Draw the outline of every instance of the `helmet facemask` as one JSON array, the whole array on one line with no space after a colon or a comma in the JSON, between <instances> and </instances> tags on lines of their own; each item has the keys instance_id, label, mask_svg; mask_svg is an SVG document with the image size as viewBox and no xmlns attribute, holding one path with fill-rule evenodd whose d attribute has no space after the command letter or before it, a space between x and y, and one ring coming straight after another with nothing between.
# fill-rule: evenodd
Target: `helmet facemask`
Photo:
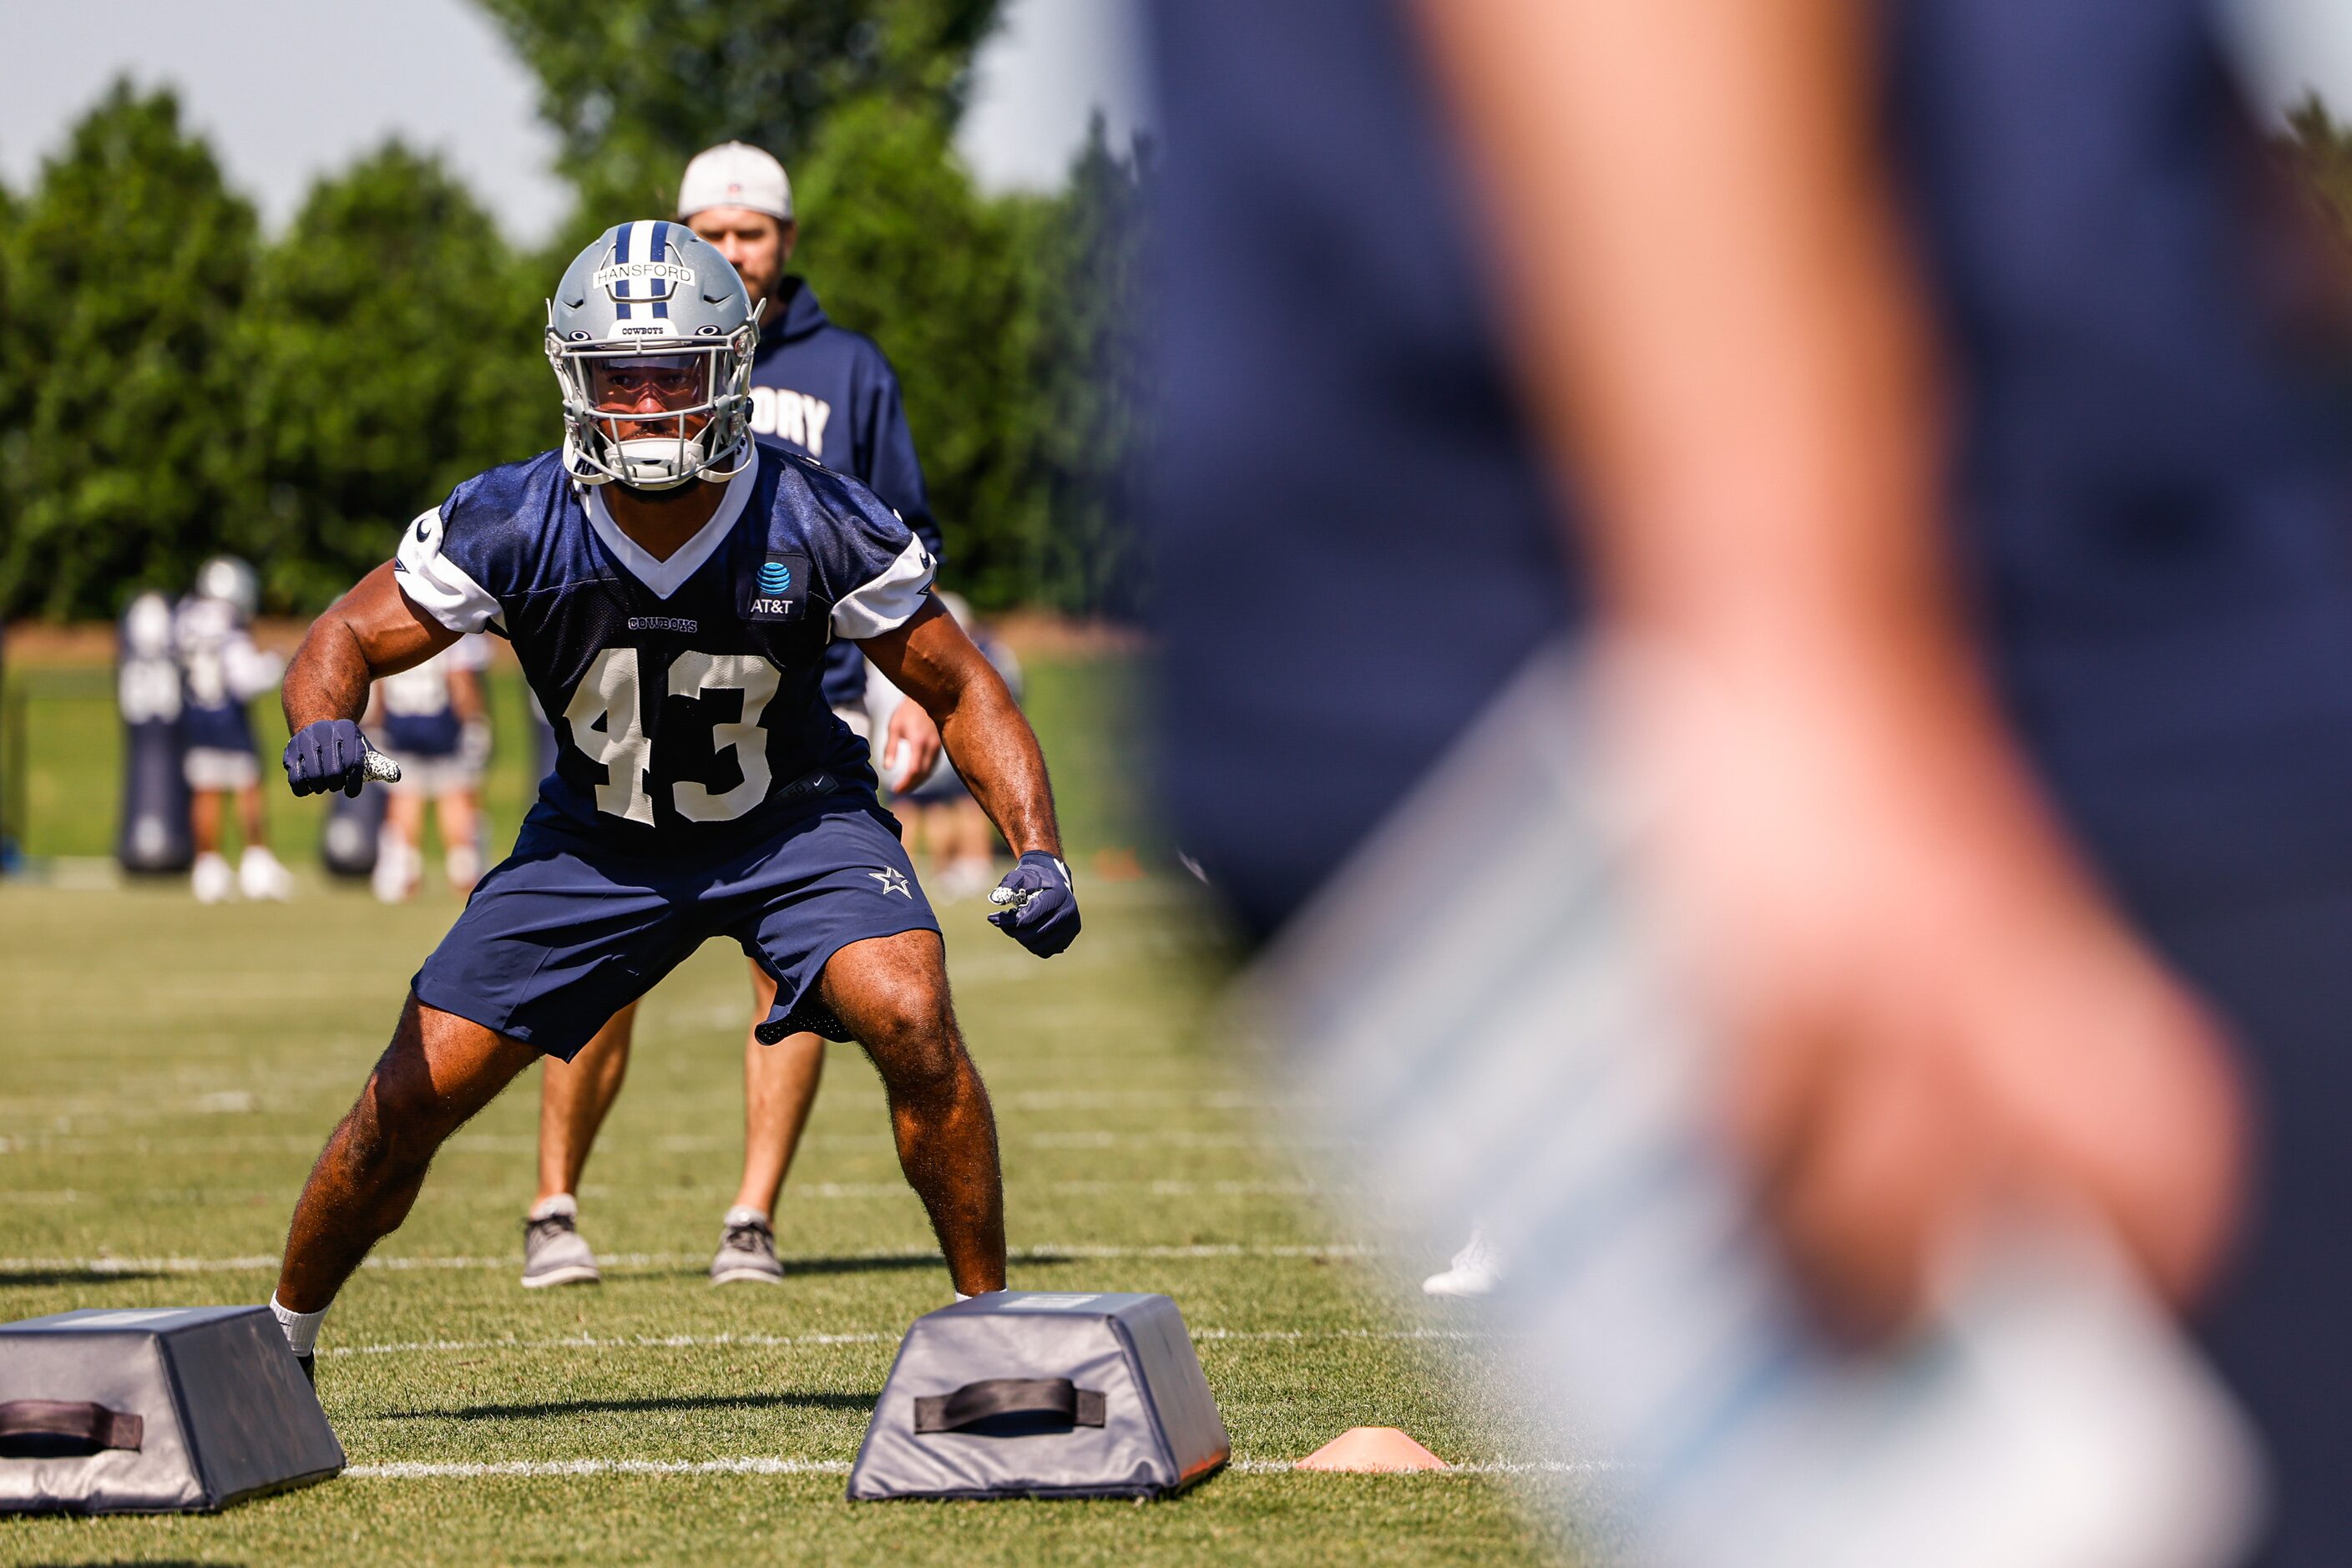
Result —
<instances>
[{"instance_id":1,"label":"helmet facemask","mask_svg":"<svg viewBox=\"0 0 2352 1568\"><path fill-rule=\"evenodd\" d=\"M562 388L565 424L564 463L574 479L590 485L618 481L632 489L656 490L677 488L697 479L725 480L744 469L751 458L750 380L757 327L747 324L728 336L625 342L564 342L551 327L546 350Z\"/></svg>"}]
</instances>

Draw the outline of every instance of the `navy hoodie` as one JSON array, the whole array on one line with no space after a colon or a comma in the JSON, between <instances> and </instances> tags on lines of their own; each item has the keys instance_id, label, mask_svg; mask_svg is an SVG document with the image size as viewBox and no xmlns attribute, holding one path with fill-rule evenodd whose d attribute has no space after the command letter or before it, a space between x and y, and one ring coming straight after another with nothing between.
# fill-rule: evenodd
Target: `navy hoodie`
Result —
<instances>
[{"instance_id":1,"label":"navy hoodie","mask_svg":"<svg viewBox=\"0 0 2352 1568\"><path fill-rule=\"evenodd\" d=\"M929 511L924 480L902 405L898 379L886 355L871 339L831 322L803 279L786 276L775 312L764 321L751 375L755 437L807 456L860 481L898 513L938 558L941 552L941 537ZM863 708L865 689L864 659L854 645L837 641L827 651L823 693L831 706Z\"/></svg>"}]
</instances>

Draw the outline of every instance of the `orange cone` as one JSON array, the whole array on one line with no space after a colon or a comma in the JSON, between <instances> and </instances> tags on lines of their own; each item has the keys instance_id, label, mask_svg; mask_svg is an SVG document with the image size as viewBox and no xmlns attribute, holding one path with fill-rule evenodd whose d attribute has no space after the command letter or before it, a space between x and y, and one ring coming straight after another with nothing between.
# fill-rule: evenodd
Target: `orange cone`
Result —
<instances>
[{"instance_id":1,"label":"orange cone","mask_svg":"<svg viewBox=\"0 0 2352 1568\"><path fill-rule=\"evenodd\" d=\"M1349 1429L1296 1464L1296 1468L1342 1472L1382 1472L1449 1468L1445 1462L1398 1428L1360 1426Z\"/></svg>"}]
</instances>

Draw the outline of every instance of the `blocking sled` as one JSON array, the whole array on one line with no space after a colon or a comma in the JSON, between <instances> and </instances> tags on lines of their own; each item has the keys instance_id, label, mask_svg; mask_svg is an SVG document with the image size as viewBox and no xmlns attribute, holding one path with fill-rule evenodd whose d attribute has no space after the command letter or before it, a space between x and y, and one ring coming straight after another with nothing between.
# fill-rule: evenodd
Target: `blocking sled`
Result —
<instances>
[{"instance_id":1,"label":"blocking sled","mask_svg":"<svg viewBox=\"0 0 2352 1568\"><path fill-rule=\"evenodd\" d=\"M265 1307L73 1311L0 1325L0 1512L131 1512L214 1511L245 1499L327 1479L343 1468L344 1455L278 1326Z\"/></svg>"},{"instance_id":2,"label":"blocking sled","mask_svg":"<svg viewBox=\"0 0 2352 1568\"><path fill-rule=\"evenodd\" d=\"M900 1349L848 1482L849 1500L1025 1497L1118 1498L1170 1496L1215 1470L1230 1458L1231 1446L1176 1303L1163 1294L994 1292L929 1314L913 1323Z\"/></svg>"}]
</instances>

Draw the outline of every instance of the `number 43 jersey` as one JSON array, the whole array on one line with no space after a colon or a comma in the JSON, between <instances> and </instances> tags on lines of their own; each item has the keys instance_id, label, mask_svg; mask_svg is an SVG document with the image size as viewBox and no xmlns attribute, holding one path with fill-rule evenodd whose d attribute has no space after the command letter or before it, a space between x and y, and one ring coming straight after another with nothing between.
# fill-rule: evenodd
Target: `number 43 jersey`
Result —
<instances>
[{"instance_id":1,"label":"number 43 jersey","mask_svg":"<svg viewBox=\"0 0 2352 1568\"><path fill-rule=\"evenodd\" d=\"M418 610L456 632L488 629L507 635L558 737L557 764L542 784L532 823L566 828L624 853L657 856L724 849L767 835L825 794L875 787L866 744L832 714L820 691L824 648L831 638L868 639L900 626L919 609L932 577L933 559L907 526L863 486L801 457L761 446L752 465L729 481L710 522L666 560L656 560L619 530L599 489L576 485L552 452L468 479L406 530L394 564L399 586Z\"/></svg>"}]
</instances>

